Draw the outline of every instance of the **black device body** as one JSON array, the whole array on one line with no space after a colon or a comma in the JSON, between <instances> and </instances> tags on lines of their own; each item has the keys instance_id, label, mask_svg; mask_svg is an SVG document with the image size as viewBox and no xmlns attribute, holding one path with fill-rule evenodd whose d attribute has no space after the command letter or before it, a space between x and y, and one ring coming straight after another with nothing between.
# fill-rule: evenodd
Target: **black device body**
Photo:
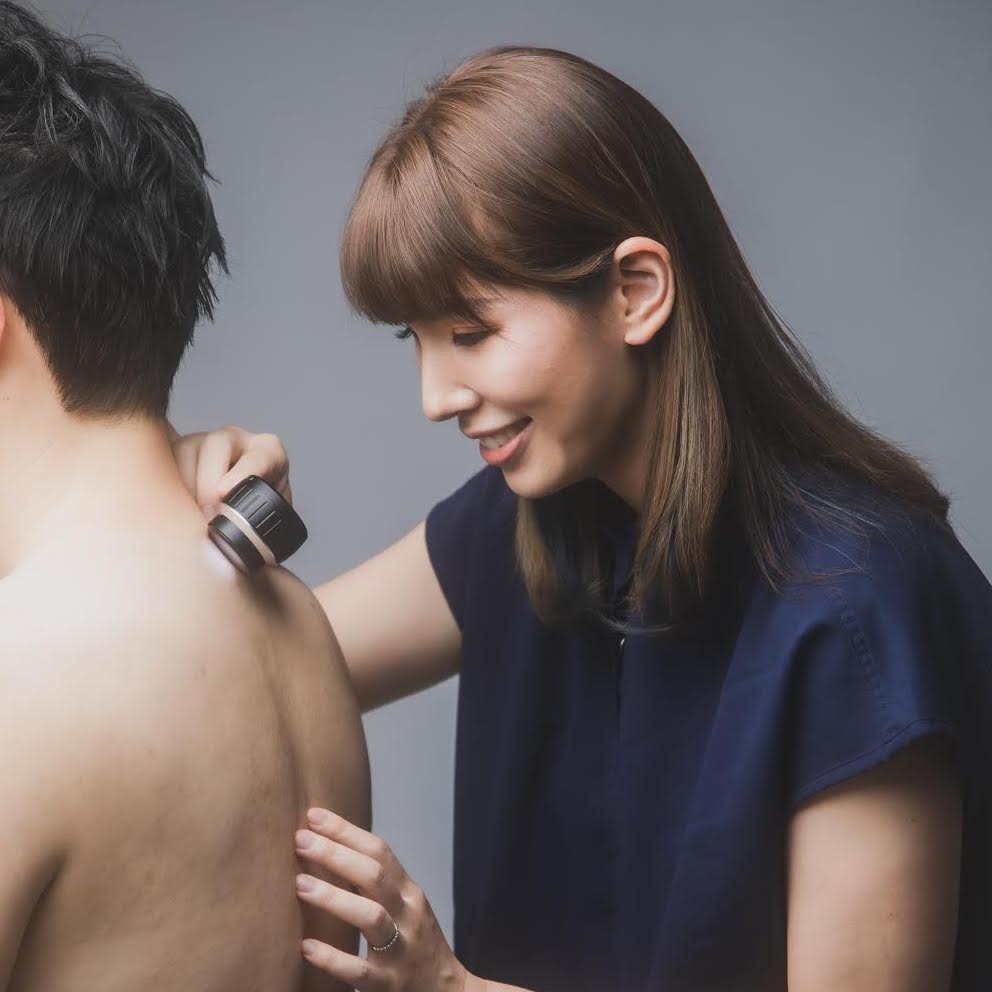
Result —
<instances>
[{"instance_id":1,"label":"black device body","mask_svg":"<svg viewBox=\"0 0 992 992\"><path fill-rule=\"evenodd\" d=\"M208 533L217 547L233 565L245 574L252 574L266 564L275 565L284 561L299 549L308 537L307 529L302 519L284 498L260 477L252 475L243 480L223 498L220 512L208 523Z\"/></svg>"}]
</instances>

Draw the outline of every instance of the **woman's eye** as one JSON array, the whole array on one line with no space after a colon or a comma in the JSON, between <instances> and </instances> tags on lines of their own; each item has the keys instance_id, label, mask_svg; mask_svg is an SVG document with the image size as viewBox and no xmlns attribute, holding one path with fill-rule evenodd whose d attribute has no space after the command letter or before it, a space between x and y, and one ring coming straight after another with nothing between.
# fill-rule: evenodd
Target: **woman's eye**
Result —
<instances>
[{"instance_id":1,"label":"woman's eye","mask_svg":"<svg viewBox=\"0 0 992 992\"><path fill-rule=\"evenodd\" d=\"M481 328L477 330L452 334L453 344L457 347L471 347L497 332L493 329ZM411 326L394 329L394 336L401 341L412 337L416 339L416 333Z\"/></svg>"},{"instance_id":2,"label":"woman's eye","mask_svg":"<svg viewBox=\"0 0 992 992\"><path fill-rule=\"evenodd\" d=\"M477 344L495 332L487 328L476 331L453 334L453 344L457 347L470 347Z\"/></svg>"}]
</instances>

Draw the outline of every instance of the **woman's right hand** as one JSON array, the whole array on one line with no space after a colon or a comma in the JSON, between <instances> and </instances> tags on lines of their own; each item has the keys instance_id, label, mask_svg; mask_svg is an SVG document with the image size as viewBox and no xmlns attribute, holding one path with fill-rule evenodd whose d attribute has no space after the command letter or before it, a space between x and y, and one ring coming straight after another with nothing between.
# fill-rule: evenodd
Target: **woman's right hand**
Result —
<instances>
[{"instance_id":1,"label":"woman's right hand","mask_svg":"<svg viewBox=\"0 0 992 992\"><path fill-rule=\"evenodd\" d=\"M426 544L425 525L423 521L390 547L313 591L326 613L347 664L363 712L431 686L458 672L462 636L434 572ZM180 437L169 425L169 439L184 482L210 520L222 498L248 475L259 475L292 502L287 452L275 434L254 434L234 426ZM369 616L376 616L376 624L368 623Z\"/></svg>"},{"instance_id":2,"label":"woman's right hand","mask_svg":"<svg viewBox=\"0 0 992 992\"><path fill-rule=\"evenodd\" d=\"M227 493L249 475L256 475L264 479L292 503L287 451L279 437L270 433L254 434L235 426L229 426L214 431L179 435L173 431L171 440L173 452L183 480L208 519L214 515L216 507Z\"/></svg>"}]
</instances>

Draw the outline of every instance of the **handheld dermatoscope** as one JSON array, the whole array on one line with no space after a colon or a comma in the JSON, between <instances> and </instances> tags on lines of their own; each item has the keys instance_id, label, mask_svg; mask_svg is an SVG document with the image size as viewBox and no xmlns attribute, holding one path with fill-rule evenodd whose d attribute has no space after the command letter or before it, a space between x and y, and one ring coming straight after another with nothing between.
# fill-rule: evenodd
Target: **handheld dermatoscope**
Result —
<instances>
[{"instance_id":1,"label":"handheld dermatoscope","mask_svg":"<svg viewBox=\"0 0 992 992\"><path fill-rule=\"evenodd\" d=\"M208 524L208 532L211 539L228 561L244 574L251 575L264 565L276 565L284 561L297 551L307 539L308 533L304 522L288 502L273 488L258 476L250 475L224 496L217 514Z\"/></svg>"}]
</instances>

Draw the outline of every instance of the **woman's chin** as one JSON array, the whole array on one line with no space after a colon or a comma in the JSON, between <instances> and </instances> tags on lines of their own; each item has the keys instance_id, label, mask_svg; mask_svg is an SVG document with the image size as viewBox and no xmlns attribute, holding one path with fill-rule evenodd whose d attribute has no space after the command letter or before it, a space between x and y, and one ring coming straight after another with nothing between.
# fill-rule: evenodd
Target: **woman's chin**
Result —
<instances>
[{"instance_id":1,"label":"woman's chin","mask_svg":"<svg viewBox=\"0 0 992 992\"><path fill-rule=\"evenodd\" d=\"M534 500L550 496L566 487L570 483L559 473L537 464L516 467L508 466L503 469L504 479L508 487L517 495L526 499Z\"/></svg>"}]
</instances>

